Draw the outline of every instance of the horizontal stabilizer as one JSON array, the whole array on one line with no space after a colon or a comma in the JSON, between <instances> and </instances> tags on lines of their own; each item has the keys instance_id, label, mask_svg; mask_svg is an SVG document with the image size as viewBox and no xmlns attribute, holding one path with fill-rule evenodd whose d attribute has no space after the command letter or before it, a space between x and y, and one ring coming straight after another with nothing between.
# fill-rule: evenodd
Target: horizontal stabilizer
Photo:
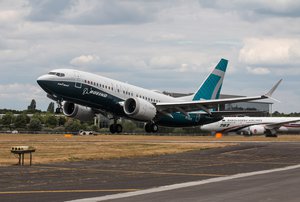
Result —
<instances>
[{"instance_id":1,"label":"horizontal stabilizer","mask_svg":"<svg viewBox=\"0 0 300 202\"><path fill-rule=\"evenodd\" d=\"M280 79L270 90L269 92L264 95L269 98L279 102L279 101L273 98L272 99L272 95L282 81L282 79Z\"/></svg>"}]
</instances>

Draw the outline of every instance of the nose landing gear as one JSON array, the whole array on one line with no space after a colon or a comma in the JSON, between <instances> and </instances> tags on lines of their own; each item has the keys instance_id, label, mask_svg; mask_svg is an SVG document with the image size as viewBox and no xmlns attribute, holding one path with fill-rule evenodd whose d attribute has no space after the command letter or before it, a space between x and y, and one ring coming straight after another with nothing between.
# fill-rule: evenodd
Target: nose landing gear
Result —
<instances>
[{"instance_id":1,"label":"nose landing gear","mask_svg":"<svg viewBox=\"0 0 300 202\"><path fill-rule=\"evenodd\" d=\"M158 127L155 123L151 122L149 122L145 124L145 131L148 133L154 133L158 132Z\"/></svg>"}]
</instances>

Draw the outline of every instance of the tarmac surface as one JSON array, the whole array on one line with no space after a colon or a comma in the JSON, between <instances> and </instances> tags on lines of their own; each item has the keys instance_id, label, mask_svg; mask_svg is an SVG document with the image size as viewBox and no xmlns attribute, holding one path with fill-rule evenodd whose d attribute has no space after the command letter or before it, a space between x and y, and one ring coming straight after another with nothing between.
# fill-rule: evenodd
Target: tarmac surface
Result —
<instances>
[{"instance_id":1,"label":"tarmac surface","mask_svg":"<svg viewBox=\"0 0 300 202\"><path fill-rule=\"evenodd\" d=\"M224 177L236 174L278 168L300 164L300 143L283 142L244 142L237 145L223 148L212 149L188 152L183 153L139 158L127 158L107 160L58 163L54 164L26 166L22 167L16 166L0 167L0 201L63 201L94 197L123 193L147 189L149 188L219 177ZM291 171L286 171L281 175L276 174L262 178L244 178L239 180L251 180L240 185L234 185L239 179L205 185L185 192L194 193L199 193L199 195L192 196L190 201L199 200L203 197L203 201L218 201L216 193L232 187L237 190L236 195L229 196L230 199L243 196L243 191L240 187L247 186L254 189L252 193L261 192L267 192L266 197L272 194L277 197L285 199L282 192L277 192L281 186L293 186L295 191L300 188L299 178L299 169ZM175 198L177 191L180 196L179 190L175 190L165 195L161 201L165 201L170 196L170 201ZM294 192L288 196L291 200L300 198L300 192ZM260 182L267 183L269 186L259 186ZM270 178L275 178L272 182L265 181ZM284 181L285 177L291 181ZM267 198L263 198L259 200L269 200ZM208 191L208 188L215 191Z\"/></svg>"},{"instance_id":2,"label":"tarmac surface","mask_svg":"<svg viewBox=\"0 0 300 202\"><path fill-rule=\"evenodd\" d=\"M140 201L147 202L158 201L169 202L183 202L181 201L190 202L196 201L207 202L225 202L223 201L237 202L244 201L242 202L265 201L280 202L284 201L295 202L299 202L300 172L300 163L299 165L286 167L282 169L277 169L233 175L233 176L215 178L204 180L166 186L121 194L110 195L102 197L90 198L78 201L83 202L97 201L118 202L136 202ZM76 200L72 202L77 202Z\"/></svg>"}]
</instances>

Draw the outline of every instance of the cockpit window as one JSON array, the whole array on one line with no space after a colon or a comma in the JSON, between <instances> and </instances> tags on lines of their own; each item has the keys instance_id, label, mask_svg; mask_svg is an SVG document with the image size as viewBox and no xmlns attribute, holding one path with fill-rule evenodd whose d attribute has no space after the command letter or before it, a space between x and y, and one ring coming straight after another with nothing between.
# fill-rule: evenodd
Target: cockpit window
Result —
<instances>
[{"instance_id":1,"label":"cockpit window","mask_svg":"<svg viewBox=\"0 0 300 202\"><path fill-rule=\"evenodd\" d=\"M64 73L54 72L50 72L47 74L51 75L55 75L59 77L63 77L66 75Z\"/></svg>"}]
</instances>

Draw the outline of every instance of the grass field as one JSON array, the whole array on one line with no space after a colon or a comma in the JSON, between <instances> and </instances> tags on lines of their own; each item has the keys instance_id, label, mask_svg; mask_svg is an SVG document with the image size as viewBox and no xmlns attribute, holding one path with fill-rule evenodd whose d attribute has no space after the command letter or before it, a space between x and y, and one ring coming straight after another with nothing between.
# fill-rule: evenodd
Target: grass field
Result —
<instances>
[{"instance_id":1,"label":"grass field","mask_svg":"<svg viewBox=\"0 0 300 202\"><path fill-rule=\"evenodd\" d=\"M217 139L210 136L155 136L133 135L109 135L87 136L71 136L67 137L63 135L15 134L0 134L0 166L12 165L17 163L17 159L10 151L11 146L20 146L24 145L36 147L36 151L33 155L33 163L36 164L56 162L85 160L108 159L114 158L133 157L159 155L184 152L194 150L207 149L211 148L229 146L238 143L226 143L226 141L300 141L300 136L279 136L279 138L266 138L262 136L258 137L227 136ZM25 163L28 163L28 157L25 155Z\"/></svg>"}]
</instances>

